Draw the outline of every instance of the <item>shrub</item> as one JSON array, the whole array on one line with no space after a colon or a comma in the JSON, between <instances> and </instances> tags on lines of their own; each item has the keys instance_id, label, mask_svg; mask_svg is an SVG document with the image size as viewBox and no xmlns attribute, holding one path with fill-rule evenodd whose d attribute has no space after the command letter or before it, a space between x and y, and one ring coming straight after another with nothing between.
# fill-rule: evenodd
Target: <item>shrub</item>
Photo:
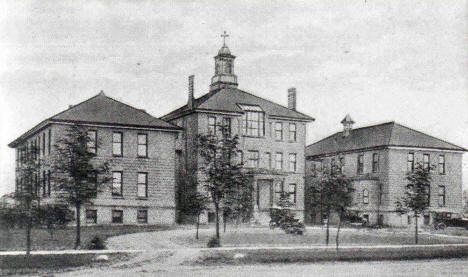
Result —
<instances>
[{"instance_id":1,"label":"shrub","mask_svg":"<svg viewBox=\"0 0 468 277\"><path fill-rule=\"evenodd\" d=\"M97 236L96 236L92 238L88 244L87 249L94 250L99 250L106 249L105 242L101 237Z\"/></svg>"},{"instance_id":2,"label":"shrub","mask_svg":"<svg viewBox=\"0 0 468 277\"><path fill-rule=\"evenodd\" d=\"M207 247L210 248L220 247L221 246L220 243L219 239L215 237L211 237L207 244Z\"/></svg>"}]
</instances>

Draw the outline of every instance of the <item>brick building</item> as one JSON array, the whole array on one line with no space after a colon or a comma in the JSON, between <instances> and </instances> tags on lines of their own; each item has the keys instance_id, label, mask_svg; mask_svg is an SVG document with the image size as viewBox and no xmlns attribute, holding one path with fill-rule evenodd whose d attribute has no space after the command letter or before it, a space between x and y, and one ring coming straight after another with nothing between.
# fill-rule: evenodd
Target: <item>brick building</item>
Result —
<instances>
[{"instance_id":1,"label":"brick building","mask_svg":"<svg viewBox=\"0 0 468 277\"><path fill-rule=\"evenodd\" d=\"M255 190L255 219L260 222L269 222L269 208L275 204L281 191L289 192L291 199L295 204L298 216L302 219L304 207L304 155L306 136L306 124L315 119L296 110L296 90L292 88L288 90L288 107L283 106L238 89L237 77L234 73L234 57L230 52L225 43L215 58L215 74L212 78L209 92L198 98L194 98L193 83L193 76L189 77L188 101L186 105L169 113L161 118L184 129L184 134L180 137L182 148L178 153L181 167L179 176L186 176L179 183L180 202L184 202L184 196L187 191L198 189L191 185L203 179L200 170L201 161L196 148L196 135L217 132L217 126L221 124L229 124L232 136L238 134L240 138L241 155L245 165L252 174L252 180ZM209 211L202 220L214 221L213 213Z\"/></svg>"},{"instance_id":2,"label":"brick building","mask_svg":"<svg viewBox=\"0 0 468 277\"><path fill-rule=\"evenodd\" d=\"M57 139L65 134L67 127L73 124L80 124L88 128L88 134L94 141L98 141L98 148L94 142L90 147L97 155L94 159L98 161L108 161L111 167L112 183L98 194L92 205L83 207L82 220L85 224L169 224L175 223L175 174L176 162L175 157L176 139L181 130L180 128L150 115L143 110L137 109L106 96L102 91L101 93L93 97L43 121L9 144L16 152L17 167L27 151L33 148L39 149L38 157L44 161L37 179L37 193L42 203L53 203L56 193L53 182L50 177L52 173L48 165L55 154L54 145ZM22 179L17 169L16 176L17 190Z\"/></svg>"},{"instance_id":3,"label":"brick building","mask_svg":"<svg viewBox=\"0 0 468 277\"><path fill-rule=\"evenodd\" d=\"M348 114L343 120L344 130L321 140L306 147L306 180L307 186L313 186L314 179L319 176L321 168L334 164L340 164L345 175L354 178L354 205L352 209L371 224L378 223L393 226L405 226L412 223L411 217L398 215L395 211L395 202L404 195L407 184L406 176L408 171L413 170L416 162L422 162L425 166L434 165L435 169L432 173L432 182L428 192L430 196L430 208L428 213L424 215L423 224L431 224L435 213L442 213L449 216L458 216L462 211L462 155L466 150L460 147L393 122L386 123L362 128L352 129L353 121ZM321 221L320 211L311 209L307 204L306 222L311 223L317 223ZM305 199L308 204L315 199Z\"/></svg>"}]
</instances>

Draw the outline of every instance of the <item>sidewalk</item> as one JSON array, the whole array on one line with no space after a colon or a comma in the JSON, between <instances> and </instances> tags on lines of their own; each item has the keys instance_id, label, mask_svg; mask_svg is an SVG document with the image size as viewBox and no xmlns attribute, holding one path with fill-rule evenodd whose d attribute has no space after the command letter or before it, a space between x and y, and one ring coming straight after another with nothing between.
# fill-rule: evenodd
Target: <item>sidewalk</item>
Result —
<instances>
[{"instance_id":1,"label":"sidewalk","mask_svg":"<svg viewBox=\"0 0 468 277\"><path fill-rule=\"evenodd\" d=\"M39 251L31 251L31 255L53 255L74 254L106 254L127 253L134 253L143 252L140 250L53 250L49 251L45 250L41 250ZM26 251L0 251L0 256L9 256L22 255L26 255Z\"/></svg>"}]
</instances>

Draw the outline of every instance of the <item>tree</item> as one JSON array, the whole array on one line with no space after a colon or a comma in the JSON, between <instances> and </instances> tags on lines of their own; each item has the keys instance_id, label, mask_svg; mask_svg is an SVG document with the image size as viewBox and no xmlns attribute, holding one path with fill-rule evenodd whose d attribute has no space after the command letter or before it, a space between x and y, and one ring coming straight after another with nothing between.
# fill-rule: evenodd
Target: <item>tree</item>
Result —
<instances>
[{"instance_id":1,"label":"tree","mask_svg":"<svg viewBox=\"0 0 468 277\"><path fill-rule=\"evenodd\" d=\"M289 193L285 192L281 192L280 197L277 203L278 208L271 209L270 218L271 216L270 227L274 227L279 226L285 233L302 235L305 229L304 224L295 218L295 213L292 208L294 204L290 199Z\"/></svg>"},{"instance_id":2,"label":"tree","mask_svg":"<svg viewBox=\"0 0 468 277\"><path fill-rule=\"evenodd\" d=\"M338 227L336 237L336 246L338 249L339 243L339 233L343 217L348 208L352 205L352 194L354 190L352 186L352 179L342 173L340 166L333 165L329 170L327 167L322 168L320 175L313 183L311 188L309 188L309 193L313 194L315 201L311 202L312 207L319 208L323 216L327 216L326 229L326 236L325 241L327 246L329 243L329 239L330 235L329 231L330 221L330 217L333 212L337 213L339 221L338 222Z\"/></svg>"},{"instance_id":3,"label":"tree","mask_svg":"<svg viewBox=\"0 0 468 277\"><path fill-rule=\"evenodd\" d=\"M242 222L249 220L252 216L253 212L253 187L250 182L248 182L247 175L243 177L247 178L246 179L244 185L239 185L233 189L228 191L227 192L223 200L223 213L224 233L226 228L226 223L228 219L232 219L237 225Z\"/></svg>"},{"instance_id":4,"label":"tree","mask_svg":"<svg viewBox=\"0 0 468 277\"><path fill-rule=\"evenodd\" d=\"M56 155L54 154L51 167L53 174L54 187L57 191L57 196L60 201L74 206L76 213L76 232L75 249L80 248L81 208L83 205L91 203L103 186L110 181L108 161L100 162L94 158L96 155L89 146L95 143L94 148L98 149L99 143L88 136L87 128L83 126L75 124L68 128L65 134L57 140L55 145Z\"/></svg>"},{"instance_id":5,"label":"tree","mask_svg":"<svg viewBox=\"0 0 468 277\"><path fill-rule=\"evenodd\" d=\"M247 175L242 169L244 165L240 162L236 162L238 153L238 148L239 140L237 135L231 136L228 126L224 125L219 127L221 135L210 134L198 136L198 147L200 155L203 159L204 164L201 169L205 177L202 183L204 187L209 194L215 210L216 226L216 238L219 239L219 213L223 200L227 199L227 195L235 194L251 186Z\"/></svg>"},{"instance_id":6,"label":"tree","mask_svg":"<svg viewBox=\"0 0 468 277\"><path fill-rule=\"evenodd\" d=\"M29 147L26 147L22 153L17 170L18 182L15 194L15 198L19 203L18 210L14 213L17 218L17 222L21 225L25 227L26 235L26 254L29 255L31 248L31 230L34 222L33 221L33 201L37 200L37 206L39 206L39 185L41 182L41 176L40 171L42 167L42 163L39 157L39 149L36 145L31 143Z\"/></svg>"},{"instance_id":7,"label":"tree","mask_svg":"<svg viewBox=\"0 0 468 277\"><path fill-rule=\"evenodd\" d=\"M430 206L430 195L431 175L431 171L433 168L433 166L426 166L421 163L417 163L413 171L408 172L406 178L408 182L404 196L396 202L396 210L401 214L407 214L412 213L415 220L415 244L418 244L418 217L426 211Z\"/></svg>"},{"instance_id":8,"label":"tree","mask_svg":"<svg viewBox=\"0 0 468 277\"><path fill-rule=\"evenodd\" d=\"M196 217L196 234L195 238L199 240L199 228L200 216L202 212L209 209L209 205L210 201L209 197L205 195L198 192L194 192L189 194L186 198L186 202L183 207L185 209L184 212L189 215L195 215Z\"/></svg>"}]
</instances>

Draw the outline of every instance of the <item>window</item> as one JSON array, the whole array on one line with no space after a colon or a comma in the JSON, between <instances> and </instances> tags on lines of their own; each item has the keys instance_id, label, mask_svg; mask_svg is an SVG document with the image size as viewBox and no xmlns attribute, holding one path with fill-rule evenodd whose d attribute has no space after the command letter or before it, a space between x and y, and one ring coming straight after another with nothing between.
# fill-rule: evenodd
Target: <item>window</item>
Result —
<instances>
[{"instance_id":1,"label":"window","mask_svg":"<svg viewBox=\"0 0 468 277\"><path fill-rule=\"evenodd\" d=\"M114 172L113 173L112 192L112 196L122 196L123 187L122 186L122 172L118 171Z\"/></svg>"},{"instance_id":2,"label":"window","mask_svg":"<svg viewBox=\"0 0 468 277\"><path fill-rule=\"evenodd\" d=\"M292 203L296 203L296 184L289 184L288 190L289 198Z\"/></svg>"},{"instance_id":3,"label":"window","mask_svg":"<svg viewBox=\"0 0 468 277\"><path fill-rule=\"evenodd\" d=\"M263 111L259 106L253 105L238 104L244 112L242 119L242 128L245 135L255 137L264 137L265 131L265 115Z\"/></svg>"},{"instance_id":4,"label":"window","mask_svg":"<svg viewBox=\"0 0 468 277\"><path fill-rule=\"evenodd\" d=\"M280 122L276 122L275 125L275 139L279 141L282 141L283 139L283 124Z\"/></svg>"},{"instance_id":5,"label":"window","mask_svg":"<svg viewBox=\"0 0 468 277\"><path fill-rule=\"evenodd\" d=\"M409 172L413 172L414 170L414 153L408 153L407 162L407 171Z\"/></svg>"},{"instance_id":6,"label":"window","mask_svg":"<svg viewBox=\"0 0 468 277\"><path fill-rule=\"evenodd\" d=\"M123 211L121 210L112 210L112 223L123 223Z\"/></svg>"},{"instance_id":7,"label":"window","mask_svg":"<svg viewBox=\"0 0 468 277\"><path fill-rule=\"evenodd\" d=\"M283 168L283 154L281 152L277 152L279 153L276 153L275 162L275 168L278 170L282 170Z\"/></svg>"},{"instance_id":8,"label":"window","mask_svg":"<svg viewBox=\"0 0 468 277\"><path fill-rule=\"evenodd\" d=\"M290 123L289 126L289 141L294 142L296 142L296 132L297 134L296 129L296 124L294 123Z\"/></svg>"},{"instance_id":9,"label":"window","mask_svg":"<svg viewBox=\"0 0 468 277\"><path fill-rule=\"evenodd\" d=\"M46 136L45 132L43 133L42 134L42 140L43 144L42 151L42 155L45 156L46 140Z\"/></svg>"},{"instance_id":10,"label":"window","mask_svg":"<svg viewBox=\"0 0 468 277\"><path fill-rule=\"evenodd\" d=\"M271 159L271 154L270 152L266 152L265 154L266 158L266 168L270 169L272 168Z\"/></svg>"},{"instance_id":11,"label":"window","mask_svg":"<svg viewBox=\"0 0 468 277\"><path fill-rule=\"evenodd\" d=\"M377 153L373 153L372 168L372 172L374 173L379 172L379 154Z\"/></svg>"},{"instance_id":12,"label":"window","mask_svg":"<svg viewBox=\"0 0 468 277\"><path fill-rule=\"evenodd\" d=\"M89 209L87 209L86 212L86 223L89 224L96 224L97 222L97 210Z\"/></svg>"},{"instance_id":13,"label":"window","mask_svg":"<svg viewBox=\"0 0 468 277\"><path fill-rule=\"evenodd\" d=\"M223 120L223 127L225 128L227 136L230 137L231 135L231 118L227 117L224 117Z\"/></svg>"},{"instance_id":14,"label":"window","mask_svg":"<svg viewBox=\"0 0 468 277\"><path fill-rule=\"evenodd\" d=\"M113 132L113 155L116 156L122 156L123 154L123 147L122 140L123 134L120 132Z\"/></svg>"},{"instance_id":15,"label":"window","mask_svg":"<svg viewBox=\"0 0 468 277\"><path fill-rule=\"evenodd\" d=\"M46 172L44 169L42 176L43 174L42 183L42 196L45 197L46 197L47 192L46 187Z\"/></svg>"},{"instance_id":16,"label":"window","mask_svg":"<svg viewBox=\"0 0 468 277\"><path fill-rule=\"evenodd\" d=\"M445 156L443 155L439 155L439 163L438 161L439 174L445 174Z\"/></svg>"},{"instance_id":17,"label":"window","mask_svg":"<svg viewBox=\"0 0 468 277\"><path fill-rule=\"evenodd\" d=\"M146 157L148 156L147 147L147 134L138 134L137 139L137 151L138 157Z\"/></svg>"},{"instance_id":18,"label":"window","mask_svg":"<svg viewBox=\"0 0 468 277\"><path fill-rule=\"evenodd\" d=\"M87 133L89 138L89 140L87 144L88 151L95 154L97 153L97 131L93 130L89 130Z\"/></svg>"},{"instance_id":19,"label":"window","mask_svg":"<svg viewBox=\"0 0 468 277\"><path fill-rule=\"evenodd\" d=\"M357 173L359 174L363 174L364 164L364 156L365 155L361 154L359 156L358 154L357 167Z\"/></svg>"},{"instance_id":20,"label":"window","mask_svg":"<svg viewBox=\"0 0 468 277\"><path fill-rule=\"evenodd\" d=\"M428 154L423 154L423 169L425 170L429 170L430 168L430 155Z\"/></svg>"},{"instance_id":21,"label":"window","mask_svg":"<svg viewBox=\"0 0 468 277\"><path fill-rule=\"evenodd\" d=\"M89 194L91 198L97 197L97 190L98 186L97 182L98 182L97 176L97 172L95 171L94 171L89 174L91 175L90 177L92 181L90 182L89 187Z\"/></svg>"},{"instance_id":22,"label":"window","mask_svg":"<svg viewBox=\"0 0 468 277\"><path fill-rule=\"evenodd\" d=\"M148 182L147 173L138 173L137 184L137 197L142 198L147 198L148 188Z\"/></svg>"},{"instance_id":23,"label":"window","mask_svg":"<svg viewBox=\"0 0 468 277\"><path fill-rule=\"evenodd\" d=\"M438 197L438 203L440 207L445 206L446 202L446 195L445 197L446 193L445 186L439 186Z\"/></svg>"},{"instance_id":24,"label":"window","mask_svg":"<svg viewBox=\"0 0 468 277\"><path fill-rule=\"evenodd\" d=\"M137 222L140 223L147 223L148 221L148 211L146 210L138 210L137 213Z\"/></svg>"},{"instance_id":25,"label":"window","mask_svg":"<svg viewBox=\"0 0 468 277\"><path fill-rule=\"evenodd\" d=\"M296 167L297 163L296 158L296 154L294 153L290 153L289 156L289 170L293 172L296 172Z\"/></svg>"},{"instance_id":26,"label":"window","mask_svg":"<svg viewBox=\"0 0 468 277\"><path fill-rule=\"evenodd\" d=\"M423 191L425 196L424 196L426 201L426 205L429 206L430 204L430 187L431 186L427 185L425 187L424 185Z\"/></svg>"},{"instance_id":27,"label":"window","mask_svg":"<svg viewBox=\"0 0 468 277\"><path fill-rule=\"evenodd\" d=\"M363 196L362 201L363 199L363 204L368 204L369 202L369 191L366 189L364 189L362 193Z\"/></svg>"},{"instance_id":28,"label":"window","mask_svg":"<svg viewBox=\"0 0 468 277\"><path fill-rule=\"evenodd\" d=\"M340 168L340 173L343 173L344 171L345 161L344 157L340 157L339 160L340 166L339 164Z\"/></svg>"},{"instance_id":29,"label":"window","mask_svg":"<svg viewBox=\"0 0 468 277\"><path fill-rule=\"evenodd\" d=\"M237 153L238 155L237 159L238 157L238 162L241 164L243 164L244 160L243 153L240 149Z\"/></svg>"},{"instance_id":30,"label":"window","mask_svg":"<svg viewBox=\"0 0 468 277\"><path fill-rule=\"evenodd\" d=\"M47 175L47 184L48 188L47 191L48 191L47 193L49 197L51 194L51 174L50 170L48 170Z\"/></svg>"},{"instance_id":31,"label":"window","mask_svg":"<svg viewBox=\"0 0 468 277\"><path fill-rule=\"evenodd\" d=\"M257 151L248 151L248 164L247 166L251 168L258 168L259 166L259 152Z\"/></svg>"},{"instance_id":32,"label":"window","mask_svg":"<svg viewBox=\"0 0 468 277\"><path fill-rule=\"evenodd\" d=\"M212 135L216 135L216 117L210 116L208 118L208 133Z\"/></svg>"},{"instance_id":33,"label":"window","mask_svg":"<svg viewBox=\"0 0 468 277\"><path fill-rule=\"evenodd\" d=\"M51 150L51 129L49 129L48 132L48 153L50 156Z\"/></svg>"},{"instance_id":34,"label":"window","mask_svg":"<svg viewBox=\"0 0 468 277\"><path fill-rule=\"evenodd\" d=\"M275 195L276 201L280 200L281 199L281 195L283 192L283 183L281 182L277 182L275 185Z\"/></svg>"},{"instance_id":35,"label":"window","mask_svg":"<svg viewBox=\"0 0 468 277\"><path fill-rule=\"evenodd\" d=\"M42 147L41 136L39 133L38 138L38 146L37 144L38 152L38 156L41 157L42 155Z\"/></svg>"}]
</instances>

